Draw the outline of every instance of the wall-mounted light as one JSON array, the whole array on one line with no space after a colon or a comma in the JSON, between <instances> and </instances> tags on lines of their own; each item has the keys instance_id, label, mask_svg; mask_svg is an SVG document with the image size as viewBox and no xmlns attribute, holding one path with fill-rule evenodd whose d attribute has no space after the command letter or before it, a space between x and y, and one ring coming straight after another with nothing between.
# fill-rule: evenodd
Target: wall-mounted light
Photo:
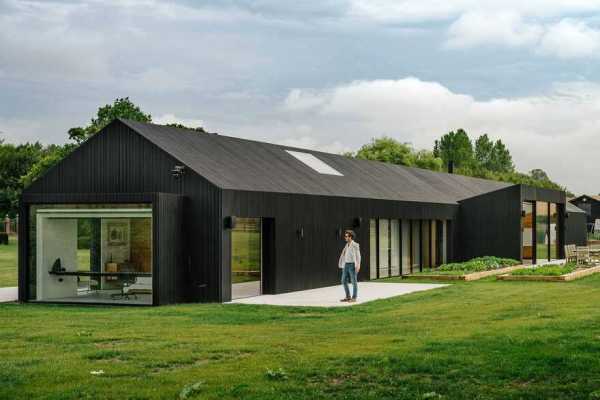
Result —
<instances>
[{"instance_id":1,"label":"wall-mounted light","mask_svg":"<svg viewBox=\"0 0 600 400\"><path fill-rule=\"evenodd\" d=\"M177 179L183 176L185 172L185 166L179 165L175 165L173 169L171 171L172 176L176 179Z\"/></svg>"},{"instance_id":2,"label":"wall-mounted light","mask_svg":"<svg viewBox=\"0 0 600 400\"><path fill-rule=\"evenodd\" d=\"M362 218L360 217L355 217L353 221L353 227L356 228L360 228L360 227L362 223Z\"/></svg>"},{"instance_id":3,"label":"wall-mounted light","mask_svg":"<svg viewBox=\"0 0 600 400\"><path fill-rule=\"evenodd\" d=\"M301 227L296 231L298 238L298 239L302 240L304 237L304 231L303 227Z\"/></svg>"},{"instance_id":4,"label":"wall-mounted light","mask_svg":"<svg viewBox=\"0 0 600 400\"><path fill-rule=\"evenodd\" d=\"M567 213L569 212L565 213L565 219L569 218L569 213Z\"/></svg>"},{"instance_id":5,"label":"wall-mounted light","mask_svg":"<svg viewBox=\"0 0 600 400\"><path fill-rule=\"evenodd\" d=\"M234 229L236 226L237 220L235 216L229 216L225 218L225 228L228 229Z\"/></svg>"},{"instance_id":6,"label":"wall-mounted light","mask_svg":"<svg viewBox=\"0 0 600 400\"><path fill-rule=\"evenodd\" d=\"M343 236L343 229L341 228L337 228L335 234L336 232L336 237L338 238L342 238Z\"/></svg>"}]
</instances>

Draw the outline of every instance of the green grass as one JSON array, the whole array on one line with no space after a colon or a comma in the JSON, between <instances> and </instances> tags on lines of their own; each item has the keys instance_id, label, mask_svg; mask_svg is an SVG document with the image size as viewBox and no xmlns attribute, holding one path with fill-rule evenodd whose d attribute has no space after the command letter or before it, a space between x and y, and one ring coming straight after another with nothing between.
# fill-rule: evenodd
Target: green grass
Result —
<instances>
[{"instance_id":1,"label":"green grass","mask_svg":"<svg viewBox=\"0 0 600 400\"><path fill-rule=\"evenodd\" d=\"M511 275L530 275L553 276L558 276L570 273L574 271L577 268L576 263L572 262L567 264L548 264L535 268L531 268L516 270L511 272Z\"/></svg>"},{"instance_id":2,"label":"green grass","mask_svg":"<svg viewBox=\"0 0 600 400\"><path fill-rule=\"evenodd\" d=\"M17 240L15 236L9 236L9 246L0 244L0 287L12 287L17 286L18 273L17 262Z\"/></svg>"},{"instance_id":3,"label":"green grass","mask_svg":"<svg viewBox=\"0 0 600 400\"><path fill-rule=\"evenodd\" d=\"M14 235L9 238L9 246L0 245L0 287L12 287L17 286L18 278L18 269L17 258L18 250L17 239ZM90 259L89 258L89 250L79 249L77 252L79 270L89 270ZM86 280L85 276L82 280Z\"/></svg>"},{"instance_id":4,"label":"green grass","mask_svg":"<svg viewBox=\"0 0 600 400\"><path fill-rule=\"evenodd\" d=\"M498 399L595 399L600 391L600 275L568 283L476 281L341 309L324 309L238 305L181 305L152 308L63 306L2 304L0 310L0 399L176 399L180 396L193 399ZM103 370L105 374L93 375L89 372Z\"/></svg>"}]
</instances>

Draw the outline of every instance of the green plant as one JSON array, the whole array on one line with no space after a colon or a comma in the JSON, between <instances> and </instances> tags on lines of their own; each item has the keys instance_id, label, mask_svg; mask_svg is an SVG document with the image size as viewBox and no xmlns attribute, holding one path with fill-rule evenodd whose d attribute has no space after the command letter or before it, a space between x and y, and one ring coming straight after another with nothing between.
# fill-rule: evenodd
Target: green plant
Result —
<instances>
[{"instance_id":1,"label":"green plant","mask_svg":"<svg viewBox=\"0 0 600 400\"><path fill-rule=\"evenodd\" d=\"M468 261L460 263L450 263L441 265L438 269L440 271L444 271L448 272L453 271L476 272L492 270L518 265L519 261L513 259L490 256L485 256L472 259Z\"/></svg>"},{"instance_id":2,"label":"green plant","mask_svg":"<svg viewBox=\"0 0 600 400\"><path fill-rule=\"evenodd\" d=\"M574 271L577 267L575 262L571 262L566 264L547 264L539 267L522 269L516 270L511 273L513 275L533 275L554 276L558 276L570 273Z\"/></svg>"}]
</instances>

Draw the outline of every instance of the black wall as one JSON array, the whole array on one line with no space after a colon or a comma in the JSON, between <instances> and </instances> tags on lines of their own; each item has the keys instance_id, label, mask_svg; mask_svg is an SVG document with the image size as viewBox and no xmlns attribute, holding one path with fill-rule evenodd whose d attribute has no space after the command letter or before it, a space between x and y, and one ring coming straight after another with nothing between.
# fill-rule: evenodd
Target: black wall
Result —
<instances>
[{"instance_id":1,"label":"black wall","mask_svg":"<svg viewBox=\"0 0 600 400\"><path fill-rule=\"evenodd\" d=\"M172 176L171 171L175 165L183 164L120 122L115 121L80 147L25 190L22 199L21 226L20 255L24 261L27 257L27 233L28 205L34 203L118 202L119 195L128 197L151 198L159 193L169 193L185 197L185 201L177 199L175 207L168 199L158 205L164 208L159 217L166 229L170 223L169 218L178 219L183 232L180 240L175 241L167 235L160 236L166 243L154 243L171 249L178 254L164 255L177 263L160 264L164 268L171 268L175 271L157 271L158 275L164 274L177 276L182 267L189 272L185 280L178 278L172 282L179 287L159 292L165 299L157 299L159 303L178 301L217 301L221 298L220 271L216 266L221 265L220 243L221 237L220 190L205 179L188 170L178 180ZM22 270L20 277L21 299L25 300L26 271ZM182 208L182 213L168 214L167 208L175 209Z\"/></svg>"},{"instance_id":2,"label":"black wall","mask_svg":"<svg viewBox=\"0 0 600 400\"><path fill-rule=\"evenodd\" d=\"M455 253L460 260L464 260L487 255L517 259L521 260L521 193L519 184L510 187L461 201L458 222L454 228L458 240L455 244Z\"/></svg>"},{"instance_id":3,"label":"black wall","mask_svg":"<svg viewBox=\"0 0 600 400\"><path fill-rule=\"evenodd\" d=\"M571 203L580 208L584 209L585 205L589 205L590 211L589 213L586 212L586 223L590 224L594 223L596 219L600 219L600 202L592 198L588 197L584 203L582 200L584 196L581 196L572 200L571 199Z\"/></svg>"},{"instance_id":4,"label":"black wall","mask_svg":"<svg viewBox=\"0 0 600 400\"><path fill-rule=\"evenodd\" d=\"M361 246L362 264L358 279L369 280L369 218L409 219L451 219L455 217L458 205L430 204L336 197L253 192L223 190L223 218L228 216L272 218L275 225L275 266L272 289L278 293L315 288L339 283L340 277L338 266L338 259L344 244L343 238L338 234L340 229L353 228L357 235L356 240ZM230 287L231 231L223 228L222 235L222 301L230 300ZM363 218L360 227L353 227L354 220L358 217ZM302 227L305 237L301 240L297 232Z\"/></svg>"},{"instance_id":5,"label":"black wall","mask_svg":"<svg viewBox=\"0 0 600 400\"><path fill-rule=\"evenodd\" d=\"M568 216L565 220L565 244L574 244L578 246L583 246L587 245L587 215L582 212L568 212Z\"/></svg>"}]
</instances>

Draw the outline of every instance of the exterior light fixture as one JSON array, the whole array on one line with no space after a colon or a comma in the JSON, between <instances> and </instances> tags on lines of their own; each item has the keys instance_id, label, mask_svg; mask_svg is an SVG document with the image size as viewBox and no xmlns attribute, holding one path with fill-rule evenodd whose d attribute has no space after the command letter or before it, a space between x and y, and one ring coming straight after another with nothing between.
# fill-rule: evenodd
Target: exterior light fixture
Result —
<instances>
[{"instance_id":1,"label":"exterior light fixture","mask_svg":"<svg viewBox=\"0 0 600 400\"><path fill-rule=\"evenodd\" d=\"M297 230L296 234L297 232L298 239L303 240L304 236L304 231L303 227L301 227Z\"/></svg>"},{"instance_id":2,"label":"exterior light fixture","mask_svg":"<svg viewBox=\"0 0 600 400\"><path fill-rule=\"evenodd\" d=\"M173 169L171 171L172 176L176 179L177 179L183 176L185 172L185 166L179 165L175 165Z\"/></svg>"},{"instance_id":3,"label":"exterior light fixture","mask_svg":"<svg viewBox=\"0 0 600 400\"><path fill-rule=\"evenodd\" d=\"M228 229L233 229L236 227L237 219L235 216L227 216L225 220L225 228Z\"/></svg>"},{"instance_id":4,"label":"exterior light fixture","mask_svg":"<svg viewBox=\"0 0 600 400\"><path fill-rule=\"evenodd\" d=\"M360 217L355 217L353 221L353 227L356 228L360 228L360 227L362 223L362 218Z\"/></svg>"}]
</instances>

